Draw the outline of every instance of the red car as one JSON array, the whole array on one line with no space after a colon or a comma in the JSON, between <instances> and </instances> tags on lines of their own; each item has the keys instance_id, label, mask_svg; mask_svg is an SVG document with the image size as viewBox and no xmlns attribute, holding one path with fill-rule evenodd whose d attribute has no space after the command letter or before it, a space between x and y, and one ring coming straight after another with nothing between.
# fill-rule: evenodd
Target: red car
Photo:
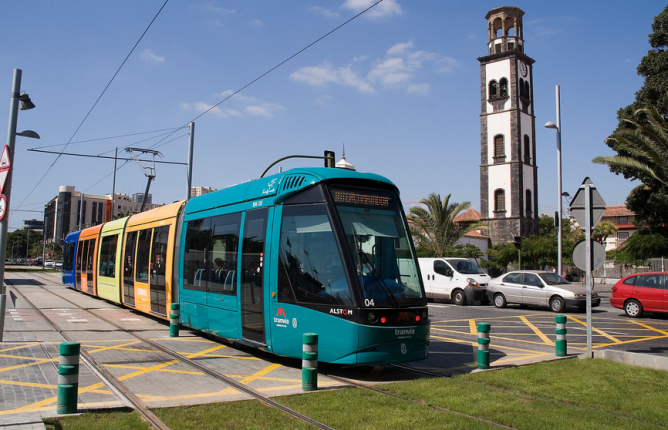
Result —
<instances>
[{"instance_id":1,"label":"red car","mask_svg":"<svg viewBox=\"0 0 668 430\"><path fill-rule=\"evenodd\" d=\"M617 308L623 309L630 318L639 318L644 312L668 312L668 273L664 272L653 272L639 274L630 275L617 282L612 288L613 295L611 299L611 305Z\"/></svg>"}]
</instances>

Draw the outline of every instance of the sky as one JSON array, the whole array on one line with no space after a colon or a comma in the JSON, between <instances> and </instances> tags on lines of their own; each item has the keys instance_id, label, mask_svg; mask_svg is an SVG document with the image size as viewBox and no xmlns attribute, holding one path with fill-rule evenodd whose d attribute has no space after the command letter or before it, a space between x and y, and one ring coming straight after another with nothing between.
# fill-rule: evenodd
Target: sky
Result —
<instances>
[{"instance_id":1,"label":"sky","mask_svg":"<svg viewBox=\"0 0 668 430\"><path fill-rule=\"evenodd\" d=\"M487 55L487 12L504 4L488 1L386 0L293 57L289 58L373 4L372 0L249 1L169 0L139 43L139 39L166 1L162 0L96 2L35 0L3 3L0 22L0 85L10 94L14 68L23 70L21 90L28 93L37 108L19 113L17 131L36 130L41 140L16 137L9 231L22 227L24 219L41 218L44 205L58 194L59 185L69 185L88 194L102 195L112 193L113 160L84 158L32 152L28 148L110 156L128 146L160 150L163 161L186 162L188 147L187 123L195 119L193 186L223 187L256 178L276 159L292 154L321 155L324 150L335 150L337 161L345 144L346 159L360 171L386 176L399 187L403 202L416 202L434 192L480 209L480 64L477 58ZM525 54L533 59L539 212L552 215L557 208L556 133L542 125L555 119L555 86L561 88L563 190L573 195L586 176L590 177L608 205L621 205L636 183L610 173L607 167L590 163L595 156L614 154L603 142L617 126L616 111L632 102L643 81L635 70L650 48L648 38L654 17L662 11L666 3L646 0L614 1L518 1L506 4L523 9ZM151 188L154 203L169 203L186 198L186 166L159 164ZM119 162L115 192L129 194L144 192L146 178L136 163ZM270 170L322 165L320 160L288 160ZM10 103L0 103L0 118L9 118ZM200 117L203 112L229 98Z\"/></svg>"}]
</instances>

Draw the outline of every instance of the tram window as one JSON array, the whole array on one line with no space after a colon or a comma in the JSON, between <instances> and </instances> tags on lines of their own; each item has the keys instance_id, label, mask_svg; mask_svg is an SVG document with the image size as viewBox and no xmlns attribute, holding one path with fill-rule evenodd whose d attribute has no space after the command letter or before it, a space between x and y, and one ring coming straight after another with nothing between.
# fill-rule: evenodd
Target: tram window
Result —
<instances>
[{"instance_id":1,"label":"tram window","mask_svg":"<svg viewBox=\"0 0 668 430\"><path fill-rule=\"evenodd\" d=\"M77 249L76 268L75 279L76 277L76 289L81 290L81 276L83 256L83 241L79 241Z\"/></svg>"},{"instance_id":2,"label":"tram window","mask_svg":"<svg viewBox=\"0 0 668 430\"><path fill-rule=\"evenodd\" d=\"M73 269L74 256L75 246L76 242L66 243L66 248L64 262L63 266L65 271L72 271Z\"/></svg>"},{"instance_id":3,"label":"tram window","mask_svg":"<svg viewBox=\"0 0 668 430\"><path fill-rule=\"evenodd\" d=\"M135 282L148 283L149 271L149 254L150 250L152 229L145 229L139 231L137 243L137 252L135 270Z\"/></svg>"},{"instance_id":4,"label":"tram window","mask_svg":"<svg viewBox=\"0 0 668 430\"><path fill-rule=\"evenodd\" d=\"M282 219L279 258L280 272L278 288L279 292L279 301L352 306L353 301L348 282L343 269L341 254L334 236L325 204L321 205L304 205L284 206Z\"/></svg>"},{"instance_id":5,"label":"tram window","mask_svg":"<svg viewBox=\"0 0 668 430\"><path fill-rule=\"evenodd\" d=\"M367 306L403 306L424 303L423 295L415 259L412 253L408 238L407 228L396 193L381 190L334 187L329 187L340 219L350 255L353 261L361 287L361 292Z\"/></svg>"},{"instance_id":6,"label":"tram window","mask_svg":"<svg viewBox=\"0 0 668 430\"><path fill-rule=\"evenodd\" d=\"M208 280L208 292L221 294L236 295L236 275L238 254L239 236L241 217L241 213L219 216L211 218L211 228L212 234L208 259L211 263L211 269Z\"/></svg>"},{"instance_id":7,"label":"tram window","mask_svg":"<svg viewBox=\"0 0 668 430\"><path fill-rule=\"evenodd\" d=\"M170 226L163 226L154 229L153 236L153 241L151 249L150 268L150 279L151 310L161 314L166 314L166 281L165 277L166 269L166 258Z\"/></svg>"},{"instance_id":8,"label":"tram window","mask_svg":"<svg viewBox=\"0 0 668 430\"><path fill-rule=\"evenodd\" d=\"M268 209L259 209L246 212L244 224L242 254L240 267L240 289L242 332L242 337L261 343L265 343L264 322L264 261L266 226Z\"/></svg>"},{"instance_id":9,"label":"tram window","mask_svg":"<svg viewBox=\"0 0 668 430\"><path fill-rule=\"evenodd\" d=\"M207 252L209 247L210 237L210 218L191 221L187 223L186 236L184 251L183 283L184 289L195 290L204 292L207 288L207 281L208 277L207 268Z\"/></svg>"},{"instance_id":10,"label":"tram window","mask_svg":"<svg viewBox=\"0 0 668 430\"><path fill-rule=\"evenodd\" d=\"M127 233L123 262L124 270L124 279L123 283L124 287L124 303L130 305L134 306L135 302L134 285L134 277L135 255L138 231Z\"/></svg>"},{"instance_id":11,"label":"tram window","mask_svg":"<svg viewBox=\"0 0 668 430\"><path fill-rule=\"evenodd\" d=\"M114 235L103 237L102 239L99 258L99 276L110 277L115 277L115 268L116 258L118 239L118 235Z\"/></svg>"},{"instance_id":12,"label":"tram window","mask_svg":"<svg viewBox=\"0 0 668 430\"><path fill-rule=\"evenodd\" d=\"M93 291L93 266L95 250L95 239L87 240L88 244L87 264L86 266L88 286L88 291Z\"/></svg>"}]
</instances>

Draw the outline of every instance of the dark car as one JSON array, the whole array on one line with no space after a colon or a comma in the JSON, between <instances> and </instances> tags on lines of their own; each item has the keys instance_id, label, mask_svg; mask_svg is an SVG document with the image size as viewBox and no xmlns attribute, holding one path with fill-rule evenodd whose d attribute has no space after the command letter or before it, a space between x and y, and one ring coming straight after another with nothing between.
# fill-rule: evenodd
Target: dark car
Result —
<instances>
[{"instance_id":1,"label":"dark car","mask_svg":"<svg viewBox=\"0 0 668 430\"><path fill-rule=\"evenodd\" d=\"M630 275L617 282L612 288L613 295L611 299L611 305L617 308L623 309L628 316L632 318L637 318L642 316L643 312L652 312L663 313L668 312L668 273L664 272L647 273Z\"/></svg>"}]
</instances>

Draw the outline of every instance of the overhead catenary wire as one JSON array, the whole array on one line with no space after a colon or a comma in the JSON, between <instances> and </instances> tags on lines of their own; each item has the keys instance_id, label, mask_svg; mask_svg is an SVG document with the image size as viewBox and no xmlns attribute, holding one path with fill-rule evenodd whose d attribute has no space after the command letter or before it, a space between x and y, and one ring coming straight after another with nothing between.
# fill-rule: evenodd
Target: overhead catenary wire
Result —
<instances>
[{"instance_id":1,"label":"overhead catenary wire","mask_svg":"<svg viewBox=\"0 0 668 430\"><path fill-rule=\"evenodd\" d=\"M77 144L94 142L106 140L116 139L120 138L129 137L145 134L157 133L165 131L170 132L176 130L178 131L178 128L167 128L169 129L164 129L142 132L133 133L124 135L114 136L87 140L58 144L41 146L29 149L40 149L54 147L70 145ZM169 133L165 133L158 136L161 136ZM157 136L155 136L152 138L156 138Z\"/></svg>"},{"instance_id":2,"label":"overhead catenary wire","mask_svg":"<svg viewBox=\"0 0 668 430\"><path fill-rule=\"evenodd\" d=\"M39 185L57 162L71 141L76 135L98 103L122 68L143 38L157 18L168 2L170 0L166 0L142 34L126 57L123 61L106 86L77 128L61 152L39 180L37 183L24 199L16 208L20 208L23 204L26 201Z\"/></svg>"},{"instance_id":3,"label":"overhead catenary wire","mask_svg":"<svg viewBox=\"0 0 668 430\"><path fill-rule=\"evenodd\" d=\"M221 104L242 91L278 68L300 54L316 44L338 30L384 1L385 0L378 0L378 1L338 26L289 57L246 84L219 102L195 117L179 128L180 129L185 128L188 124L197 120ZM162 141L158 141L155 145L159 144ZM166 136L163 140L168 138L170 136ZM177 130L170 134L175 134Z\"/></svg>"}]
</instances>

